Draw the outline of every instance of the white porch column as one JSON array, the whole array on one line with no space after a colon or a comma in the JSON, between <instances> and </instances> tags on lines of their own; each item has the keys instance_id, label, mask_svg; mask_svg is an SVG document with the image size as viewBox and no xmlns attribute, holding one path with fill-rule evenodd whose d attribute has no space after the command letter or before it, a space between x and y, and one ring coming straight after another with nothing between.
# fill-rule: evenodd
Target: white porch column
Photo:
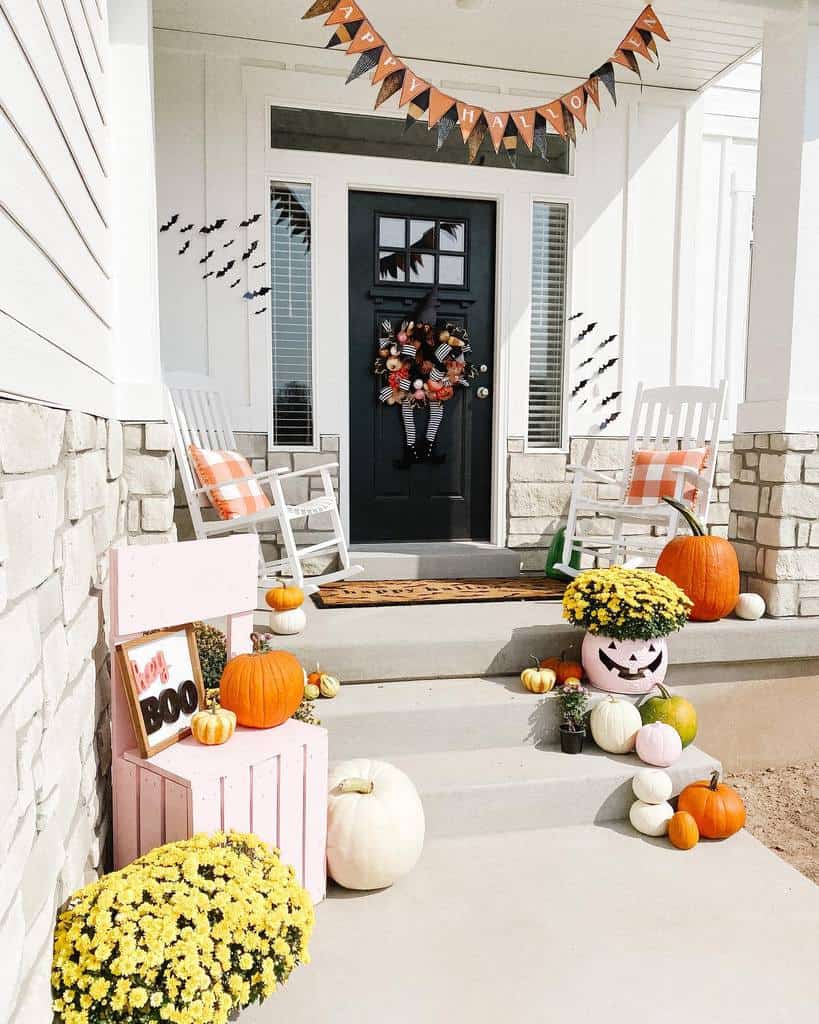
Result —
<instances>
[{"instance_id":1,"label":"white porch column","mask_svg":"<svg viewBox=\"0 0 819 1024\"><path fill-rule=\"evenodd\" d=\"M801 10L767 23L764 36L753 260L747 354L746 399L737 412L739 432L766 431L796 432L819 431L819 180L819 0L806 0Z\"/></svg>"}]
</instances>

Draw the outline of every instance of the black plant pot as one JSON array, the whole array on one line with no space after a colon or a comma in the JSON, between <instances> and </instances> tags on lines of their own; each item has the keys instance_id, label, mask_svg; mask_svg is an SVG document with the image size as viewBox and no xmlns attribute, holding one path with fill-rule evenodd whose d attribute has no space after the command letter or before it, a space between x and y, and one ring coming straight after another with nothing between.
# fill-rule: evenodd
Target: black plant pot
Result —
<instances>
[{"instance_id":1,"label":"black plant pot","mask_svg":"<svg viewBox=\"0 0 819 1024\"><path fill-rule=\"evenodd\" d=\"M582 752L584 740L586 735L585 729L578 731L572 731L565 726L560 726L560 732L561 748L562 752L569 754L577 754Z\"/></svg>"}]
</instances>

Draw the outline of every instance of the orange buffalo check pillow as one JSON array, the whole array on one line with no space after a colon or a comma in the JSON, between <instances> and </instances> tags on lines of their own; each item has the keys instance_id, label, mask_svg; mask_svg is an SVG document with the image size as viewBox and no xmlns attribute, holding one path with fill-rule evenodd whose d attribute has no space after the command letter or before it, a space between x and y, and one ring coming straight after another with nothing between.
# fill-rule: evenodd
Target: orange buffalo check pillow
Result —
<instances>
[{"instance_id":1,"label":"orange buffalo check pillow","mask_svg":"<svg viewBox=\"0 0 819 1024\"><path fill-rule=\"evenodd\" d=\"M230 481L253 475L253 471L246 459L235 451L206 450L192 444L188 448L201 487L216 484L221 485L206 495L222 520L228 520L258 512L271 507L271 503L255 480L234 483Z\"/></svg>"},{"instance_id":2,"label":"orange buffalo check pillow","mask_svg":"<svg viewBox=\"0 0 819 1024\"><path fill-rule=\"evenodd\" d=\"M636 450L633 455L628 485L625 498L626 505L658 504L663 497L674 497L679 474L673 471L673 467L686 465L700 474L708 463L710 449L706 447L683 450ZM695 483L686 477L682 493L683 501L692 506L697 502L698 489Z\"/></svg>"}]
</instances>

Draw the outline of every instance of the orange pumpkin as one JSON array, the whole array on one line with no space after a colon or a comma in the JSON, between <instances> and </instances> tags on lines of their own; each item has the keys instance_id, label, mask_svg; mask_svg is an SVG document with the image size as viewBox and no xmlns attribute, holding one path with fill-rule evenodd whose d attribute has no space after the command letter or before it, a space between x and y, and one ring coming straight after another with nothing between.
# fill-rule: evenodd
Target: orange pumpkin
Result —
<instances>
[{"instance_id":1,"label":"orange pumpkin","mask_svg":"<svg viewBox=\"0 0 819 1024\"><path fill-rule=\"evenodd\" d=\"M265 599L270 608L278 612L289 611L298 608L302 605L304 598L304 594L301 588L294 586L272 588L266 592Z\"/></svg>"},{"instance_id":2,"label":"orange pumpkin","mask_svg":"<svg viewBox=\"0 0 819 1024\"><path fill-rule=\"evenodd\" d=\"M668 837L673 846L681 850L688 850L694 847L699 841L699 829L693 816L688 811L677 811L668 822Z\"/></svg>"},{"instance_id":3,"label":"orange pumpkin","mask_svg":"<svg viewBox=\"0 0 819 1024\"><path fill-rule=\"evenodd\" d=\"M557 670L561 663L561 659L556 657L549 657L551 658L546 658L539 661L539 668L544 669L549 669L554 672L557 677Z\"/></svg>"},{"instance_id":4,"label":"orange pumpkin","mask_svg":"<svg viewBox=\"0 0 819 1024\"><path fill-rule=\"evenodd\" d=\"M579 680L583 678L583 669L581 664L577 662L566 661L561 658L552 657L544 659L539 662L540 669L550 669L555 672L558 684L563 685L567 679L574 678Z\"/></svg>"},{"instance_id":5,"label":"orange pumpkin","mask_svg":"<svg viewBox=\"0 0 819 1024\"><path fill-rule=\"evenodd\" d=\"M655 570L675 582L694 603L689 616L693 621L716 621L732 612L739 598L739 567L736 553L732 545L722 537L707 535L701 523L686 506L670 498L663 498L684 517L691 529L693 535L675 537L663 548Z\"/></svg>"},{"instance_id":6,"label":"orange pumpkin","mask_svg":"<svg viewBox=\"0 0 819 1024\"><path fill-rule=\"evenodd\" d=\"M701 835L710 839L720 839L730 837L744 826L746 818L746 810L741 797L733 788L719 781L719 772L714 770L710 780L701 780L688 785L681 793L678 800L678 811L686 811L692 816Z\"/></svg>"},{"instance_id":7,"label":"orange pumpkin","mask_svg":"<svg viewBox=\"0 0 819 1024\"><path fill-rule=\"evenodd\" d=\"M219 745L226 742L234 733L236 725L236 714L220 706L216 701L212 701L207 708L194 714L191 720L191 731L197 741L206 745Z\"/></svg>"},{"instance_id":8,"label":"orange pumpkin","mask_svg":"<svg viewBox=\"0 0 819 1024\"><path fill-rule=\"evenodd\" d=\"M301 702L304 691L304 671L295 656L285 651L262 651L261 638L256 634L252 634L254 653L239 655L228 662L220 680L220 700L222 708L235 712L239 725L256 728L270 728L281 724L293 715Z\"/></svg>"}]
</instances>

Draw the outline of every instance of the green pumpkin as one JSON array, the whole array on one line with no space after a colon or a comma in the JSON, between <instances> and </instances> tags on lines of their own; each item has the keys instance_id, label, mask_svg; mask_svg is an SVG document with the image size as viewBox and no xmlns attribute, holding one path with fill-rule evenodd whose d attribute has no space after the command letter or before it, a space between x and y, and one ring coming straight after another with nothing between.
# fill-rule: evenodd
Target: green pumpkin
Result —
<instances>
[{"instance_id":1,"label":"green pumpkin","mask_svg":"<svg viewBox=\"0 0 819 1024\"><path fill-rule=\"evenodd\" d=\"M562 562L565 533L565 527L560 527L554 536L549 549L545 566L545 575L549 578L562 581L572 579L567 574L555 568L556 563ZM580 549L574 549L570 559L570 568L580 570Z\"/></svg>"},{"instance_id":2,"label":"green pumpkin","mask_svg":"<svg viewBox=\"0 0 819 1024\"><path fill-rule=\"evenodd\" d=\"M643 724L649 724L657 722L668 724L678 732L682 741L682 746L685 747L692 743L697 733L697 715L696 710L691 702L681 696L674 696L661 684L656 684L661 694L659 697L650 697L640 706L639 710Z\"/></svg>"}]
</instances>

